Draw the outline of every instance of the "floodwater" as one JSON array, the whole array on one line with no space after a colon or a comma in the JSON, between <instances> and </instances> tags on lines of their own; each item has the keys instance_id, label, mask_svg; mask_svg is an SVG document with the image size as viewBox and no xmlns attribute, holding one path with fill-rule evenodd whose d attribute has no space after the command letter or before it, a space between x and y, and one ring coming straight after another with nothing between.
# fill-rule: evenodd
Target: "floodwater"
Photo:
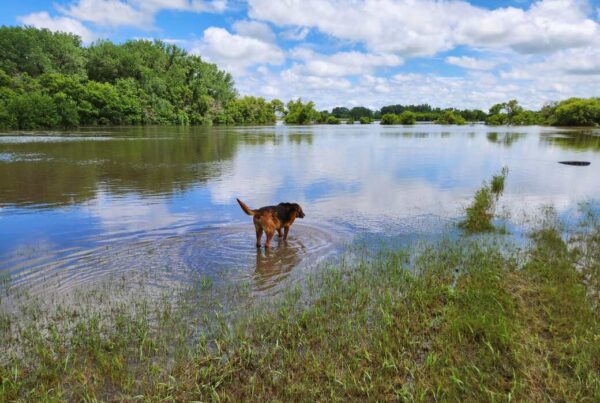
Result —
<instances>
[{"instance_id":1,"label":"floodwater","mask_svg":"<svg viewBox=\"0 0 600 403\"><path fill-rule=\"evenodd\" d=\"M0 286L25 286L30 292L65 291L91 286L107 277L144 272L156 285L166 288L201 274L222 282L248 281L256 292L270 292L284 284L300 280L308 269L340 253L348 245L363 239L394 239L405 241L428 239L453 231L477 188L505 165L510 169L500 210L514 228L520 227L543 206L553 205L561 215L572 214L580 203L600 198L600 132L580 129L487 127L482 125L456 127L432 125L386 126L375 125L288 127L281 125L266 127L219 128L144 127L81 130L67 133L8 133L0 135ZM236 196L254 208L286 201L300 203L307 217L293 224L288 242L275 241L271 251L255 248L253 224L236 203ZM558 160L590 160L589 167L559 165Z\"/></svg>"}]
</instances>

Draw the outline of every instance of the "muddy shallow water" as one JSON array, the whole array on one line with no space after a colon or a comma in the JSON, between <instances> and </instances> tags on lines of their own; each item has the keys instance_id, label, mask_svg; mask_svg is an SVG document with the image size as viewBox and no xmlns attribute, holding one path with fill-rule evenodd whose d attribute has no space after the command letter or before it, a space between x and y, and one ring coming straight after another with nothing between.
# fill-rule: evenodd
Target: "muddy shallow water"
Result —
<instances>
[{"instance_id":1,"label":"muddy shallow water","mask_svg":"<svg viewBox=\"0 0 600 403\"><path fill-rule=\"evenodd\" d=\"M302 278L306 269L343 251L346 246L361 239L397 239L403 242L432 238L452 231L477 187L506 165L510 171L500 209L515 229L543 205L554 205L562 215L573 214L579 203L600 198L600 132L533 127L512 128L477 125L458 127L427 125L385 127L376 124L347 126L208 128L165 127L92 129L66 133L24 133L0 135L0 286L22 285L32 292L65 291L91 286L107 277L144 271L157 286L167 288L200 274L222 282L249 281L256 292L267 292ZM293 225L288 243L275 241L273 250L255 249L252 220L241 211L234 198L239 197L253 208L285 201L300 202L307 216ZM591 166L581 167L557 164L565 160L590 160Z\"/></svg>"}]
</instances>

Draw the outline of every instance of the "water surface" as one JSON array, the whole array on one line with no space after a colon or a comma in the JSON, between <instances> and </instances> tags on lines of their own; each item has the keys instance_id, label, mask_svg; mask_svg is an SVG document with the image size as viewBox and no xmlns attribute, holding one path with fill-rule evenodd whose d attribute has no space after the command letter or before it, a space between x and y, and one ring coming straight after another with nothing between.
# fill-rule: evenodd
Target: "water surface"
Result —
<instances>
[{"instance_id":1,"label":"water surface","mask_svg":"<svg viewBox=\"0 0 600 403\"><path fill-rule=\"evenodd\" d=\"M454 127L433 125L381 126L376 124L346 126L207 128L154 127L97 129L65 133L0 134L0 283L25 286L33 292L66 291L92 285L110 275L145 273L156 285L166 288L200 274L222 282L248 281L260 293L302 278L307 269L339 252L358 239L394 239L405 241L435 238L454 229L476 188L506 165L510 170L501 208L514 228L522 226L541 206L552 205L563 215L573 214L579 203L600 198L600 132L533 127L522 128L488 127L481 125ZM307 216L293 225L288 243L276 242L272 250L255 249L252 220L241 211L234 198L239 197L253 208L285 201L300 202ZM590 167L573 167L556 163L563 160L591 160Z\"/></svg>"}]
</instances>

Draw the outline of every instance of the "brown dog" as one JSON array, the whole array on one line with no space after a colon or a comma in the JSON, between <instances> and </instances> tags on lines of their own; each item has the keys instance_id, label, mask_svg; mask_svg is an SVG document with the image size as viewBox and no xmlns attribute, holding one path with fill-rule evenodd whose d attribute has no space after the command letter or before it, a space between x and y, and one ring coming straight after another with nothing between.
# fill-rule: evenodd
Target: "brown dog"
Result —
<instances>
[{"instance_id":1,"label":"brown dog","mask_svg":"<svg viewBox=\"0 0 600 403\"><path fill-rule=\"evenodd\" d=\"M249 215L253 216L253 220L256 231L256 246L260 248L260 243L263 231L266 233L266 237L265 248L271 248L269 247L276 230L280 238L282 237L282 228L284 231L283 239L287 240L289 229L297 217L304 219L305 215L299 204L295 203L281 203L276 206L267 206L254 210L251 209L244 203L240 199L236 199L244 212Z\"/></svg>"}]
</instances>

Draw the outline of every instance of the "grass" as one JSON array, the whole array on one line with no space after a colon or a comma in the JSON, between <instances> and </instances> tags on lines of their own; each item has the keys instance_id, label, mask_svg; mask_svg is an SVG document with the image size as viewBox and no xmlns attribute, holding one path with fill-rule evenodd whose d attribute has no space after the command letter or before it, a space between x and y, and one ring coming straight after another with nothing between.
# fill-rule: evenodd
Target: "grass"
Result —
<instances>
[{"instance_id":1,"label":"grass","mask_svg":"<svg viewBox=\"0 0 600 403\"><path fill-rule=\"evenodd\" d=\"M309 276L304 286L292 287L278 297L250 305L234 291L225 298L238 298L239 314L228 313L212 302L221 298L211 282L201 279L176 297L128 297L129 291L118 288L78 294L76 304L59 303L53 308L37 300L26 302L18 312L4 313L0 321L0 347L4 352L0 366L0 401L65 400L240 401L389 400L416 401L600 401L600 321L598 305L600 226L589 217L579 231L566 238L551 211L531 235L531 245L522 250L498 239L468 239L438 242L418 251L388 250L341 261ZM119 298L106 298L105 291Z\"/></svg>"},{"instance_id":2,"label":"grass","mask_svg":"<svg viewBox=\"0 0 600 403\"><path fill-rule=\"evenodd\" d=\"M466 208L466 218L458 224L458 225L469 233L490 232L496 230L492 221L495 215L496 204L504 191L506 178L508 174L508 168L504 167L499 174L493 176L489 184L485 181L481 188L476 192L473 200L470 206Z\"/></svg>"}]
</instances>

